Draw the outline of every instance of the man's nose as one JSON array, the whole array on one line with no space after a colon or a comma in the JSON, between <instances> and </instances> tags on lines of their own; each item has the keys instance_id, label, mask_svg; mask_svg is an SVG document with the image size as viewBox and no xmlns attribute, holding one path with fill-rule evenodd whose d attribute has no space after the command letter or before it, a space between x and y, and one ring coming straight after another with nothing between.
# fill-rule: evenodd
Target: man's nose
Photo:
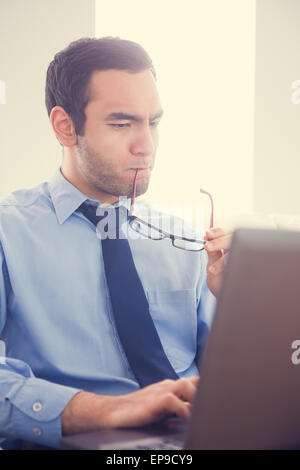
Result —
<instances>
[{"instance_id":1,"label":"man's nose","mask_svg":"<svg viewBox=\"0 0 300 470\"><path fill-rule=\"evenodd\" d=\"M131 150L132 154L139 156L148 156L152 155L155 151L156 147L156 141L153 135L152 130L148 124L139 129L136 134L131 145Z\"/></svg>"}]
</instances>

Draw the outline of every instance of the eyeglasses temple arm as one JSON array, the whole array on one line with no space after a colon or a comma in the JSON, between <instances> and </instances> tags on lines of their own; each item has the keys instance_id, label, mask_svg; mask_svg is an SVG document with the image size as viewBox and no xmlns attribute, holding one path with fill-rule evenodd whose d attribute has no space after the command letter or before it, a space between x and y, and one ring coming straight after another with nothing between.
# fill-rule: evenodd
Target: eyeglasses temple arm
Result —
<instances>
[{"instance_id":1,"label":"eyeglasses temple arm","mask_svg":"<svg viewBox=\"0 0 300 470\"><path fill-rule=\"evenodd\" d=\"M202 189L200 189L200 193L201 192L209 196L211 205L211 213L210 224L210 228L213 228L214 224L214 206L213 199L210 193Z\"/></svg>"},{"instance_id":2,"label":"eyeglasses temple arm","mask_svg":"<svg viewBox=\"0 0 300 470\"><path fill-rule=\"evenodd\" d=\"M132 215L133 213L135 201L136 189L136 180L139 169L137 169L135 175L133 185L133 190L131 199L131 203L130 208L129 215Z\"/></svg>"}]
</instances>

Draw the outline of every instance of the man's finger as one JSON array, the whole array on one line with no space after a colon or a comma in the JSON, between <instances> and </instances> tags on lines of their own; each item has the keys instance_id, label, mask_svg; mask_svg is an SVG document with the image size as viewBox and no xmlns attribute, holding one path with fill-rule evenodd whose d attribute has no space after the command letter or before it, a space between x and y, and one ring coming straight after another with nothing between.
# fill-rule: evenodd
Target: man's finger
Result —
<instances>
[{"instance_id":1,"label":"man's finger","mask_svg":"<svg viewBox=\"0 0 300 470\"><path fill-rule=\"evenodd\" d=\"M190 407L187 402L182 400L172 393L168 393L163 395L160 400L156 405L156 413L159 417L176 415L185 420L189 417L190 413Z\"/></svg>"},{"instance_id":2,"label":"man's finger","mask_svg":"<svg viewBox=\"0 0 300 470\"><path fill-rule=\"evenodd\" d=\"M211 240L224 236L228 235L232 235L232 230L220 228L212 228L206 232L207 240Z\"/></svg>"},{"instance_id":3,"label":"man's finger","mask_svg":"<svg viewBox=\"0 0 300 470\"><path fill-rule=\"evenodd\" d=\"M174 392L177 396L183 400L190 402L192 402L193 399L196 391L196 384L187 379L180 379L176 381Z\"/></svg>"},{"instance_id":4,"label":"man's finger","mask_svg":"<svg viewBox=\"0 0 300 470\"><path fill-rule=\"evenodd\" d=\"M188 380L193 383L193 384L197 386L200 379L200 377L198 376L193 376L195 377L191 377L186 380Z\"/></svg>"},{"instance_id":5,"label":"man's finger","mask_svg":"<svg viewBox=\"0 0 300 470\"><path fill-rule=\"evenodd\" d=\"M205 244L205 250L209 253L221 250L228 251L230 248L232 238L231 234L227 234L222 236L218 238L212 239Z\"/></svg>"},{"instance_id":6,"label":"man's finger","mask_svg":"<svg viewBox=\"0 0 300 470\"><path fill-rule=\"evenodd\" d=\"M212 264L208 266L208 268L209 272L215 275L217 275L221 273L223 271L228 260L228 254L225 255L221 257L216 261Z\"/></svg>"}]
</instances>

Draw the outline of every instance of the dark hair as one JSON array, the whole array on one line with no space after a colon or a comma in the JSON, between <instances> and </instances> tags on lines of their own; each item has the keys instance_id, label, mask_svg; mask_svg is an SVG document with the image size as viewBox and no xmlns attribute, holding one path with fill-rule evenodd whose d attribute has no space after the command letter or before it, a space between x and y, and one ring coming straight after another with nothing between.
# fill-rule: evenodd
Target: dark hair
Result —
<instances>
[{"instance_id":1,"label":"dark hair","mask_svg":"<svg viewBox=\"0 0 300 470\"><path fill-rule=\"evenodd\" d=\"M47 72L45 96L46 107L49 115L53 107L57 105L62 106L72 119L75 129L76 135L82 135L86 116L84 110L89 101L89 81L91 76L94 71L111 69L124 70L135 73L145 70L150 69L156 79L156 74L151 60L146 51L138 44L134 42L116 37L104 37L102 38L83 38L71 43L64 49L56 54L49 66Z\"/></svg>"}]
</instances>

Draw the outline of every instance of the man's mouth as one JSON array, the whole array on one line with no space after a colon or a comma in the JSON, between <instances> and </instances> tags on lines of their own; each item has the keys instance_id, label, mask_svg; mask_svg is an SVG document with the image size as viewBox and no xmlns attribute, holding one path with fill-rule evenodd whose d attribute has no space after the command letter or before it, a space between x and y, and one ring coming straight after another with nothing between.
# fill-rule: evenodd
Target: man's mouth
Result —
<instances>
[{"instance_id":1,"label":"man's mouth","mask_svg":"<svg viewBox=\"0 0 300 470\"><path fill-rule=\"evenodd\" d=\"M145 166L141 167L133 167L129 169L136 171L138 170L140 173L140 171L151 170L151 167L149 166Z\"/></svg>"},{"instance_id":2,"label":"man's mouth","mask_svg":"<svg viewBox=\"0 0 300 470\"><path fill-rule=\"evenodd\" d=\"M135 173L134 174L138 173L137 174L137 179L139 179L143 177L150 177L151 171L152 171L152 167L148 166L144 166L146 167L138 167L130 168L129 170Z\"/></svg>"},{"instance_id":3,"label":"man's mouth","mask_svg":"<svg viewBox=\"0 0 300 470\"><path fill-rule=\"evenodd\" d=\"M145 178L149 179L151 174L152 168L150 167L144 167L146 168L141 168L135 169L135 172L137 172L137 179Z\"/></svg>"}]
</instances>

